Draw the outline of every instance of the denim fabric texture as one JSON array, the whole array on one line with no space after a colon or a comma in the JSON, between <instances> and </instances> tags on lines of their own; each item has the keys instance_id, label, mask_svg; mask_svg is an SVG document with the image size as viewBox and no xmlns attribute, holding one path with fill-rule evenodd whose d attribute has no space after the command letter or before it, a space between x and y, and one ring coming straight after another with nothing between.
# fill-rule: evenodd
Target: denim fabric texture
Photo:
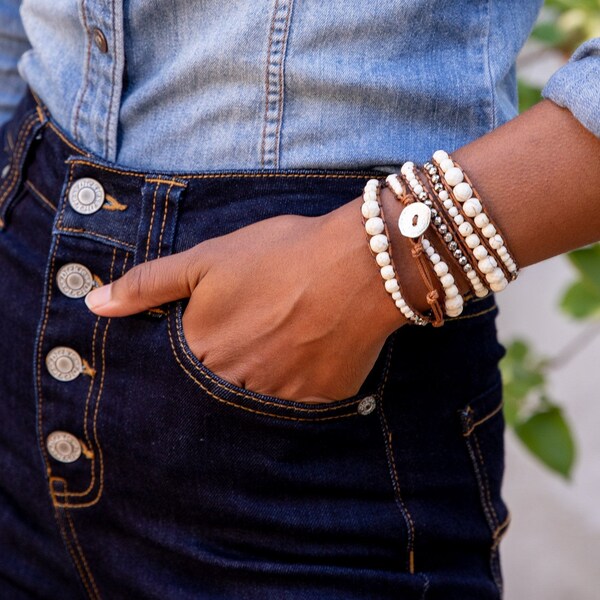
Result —
<instances>
[{"instance_id":1,"label":"denim fabric texture","mask_svg":"<svg viewBox=\"0 0 600 600\"><path fill-rule=\"evenodd\" d=\"M494 1L393 0L338 2L280 0L172 2L86 0L82 2L24 0L21 12L27 41L33 47L20 59L19 72L50 109L55 119L77 142L104 159L134 168L172 170L324 168L353 169L427 160L438 146L450 151L482 135L518 114L514 62L536 19L542 0ZM590 55L589 97L599 97L599 57ZM569 76L558 86L574 99L584 92L569 84ZM101 29L108 44L104 54L94 42L95 29ZM588 105L589 116L599 123L598 103Z\"/></svg>"},{"instance_id":2,"label":"denim fabric texture","mask_svg":"<svg viewBox=\"0 0 600 600\"><path fill-rule=\"evenodd\" d=\"M330 404L306 405L238 388L210 371L190 352L181 323L185 302L172 303L154 312L121 319L96 318L82 301L64 296L55 283L58 268L71 262L83 264L103 283L111 282L139 262L187 249L195 244L279 213L319 215L355 198L373 171L309 170L193 172L144 172L121 167L83 151L61 129L29 95L1 132L0 168L9 166L0 186L0 306L0 596L5 600L38 598L264 600L379 599L480 600L501 598L498 546L510 519L501 495L504 426L498 361L505 350L496 340L494 296L468 304L464 314L438 329L405 326L390 337L357 396ZM80 177L94 177L105 190L106 200L100 211L86 216L75 212L67 201L70 188ZM70 346L83 358L85 369L76 379L64 383L51 377L44 362L48 352L58 346ZM66 431L78 438L83 454L72 463L57 462L48 452L45 441L53 431Z\"/></svg>"}]
</instances>

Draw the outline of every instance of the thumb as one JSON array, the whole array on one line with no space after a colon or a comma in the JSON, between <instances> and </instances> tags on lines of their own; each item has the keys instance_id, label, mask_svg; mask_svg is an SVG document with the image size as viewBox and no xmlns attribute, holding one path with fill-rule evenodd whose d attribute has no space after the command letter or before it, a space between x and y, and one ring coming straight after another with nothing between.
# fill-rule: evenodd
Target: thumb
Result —
<instances>
[{"instance_id":1,"label":"thumb","mask_svg":"<svg viewBox=\"0 0 600 600\"><path fill-rule=\"evenodd\" d=\"M104 285L88 293L84 300L91 311L101 316L115 317L135 314L174 300L189 297L204 274L203 253L198 251L199 246L183 252L143 263L133 268L120 278L110 284Z\"/></svg>"}]
</instances>

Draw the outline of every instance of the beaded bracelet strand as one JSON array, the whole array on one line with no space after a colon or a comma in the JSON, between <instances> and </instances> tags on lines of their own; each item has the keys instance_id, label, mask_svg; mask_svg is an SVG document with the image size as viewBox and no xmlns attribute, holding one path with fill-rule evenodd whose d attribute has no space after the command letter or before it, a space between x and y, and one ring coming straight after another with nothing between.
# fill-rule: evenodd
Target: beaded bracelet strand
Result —
<instances>
[{"instance_id":1,"label":"beaded bracelet strand","mask_svg":"<svg viewBox=\"0 0 600 600\"><path fill-rule=\"evenodd\" d=\"M439 167L442 177L450 188L450 193L457 203L461 203L464 214L472 220L472 224L480 231L483 239L479 238L474 232L470 233L474 254L488 271L486 277L493 291L500 291L508 285L508 280L516 280L519 270L516 262L509 252L505 244L505 239L484 209L484 204L470 180L459 165L443 151L437 151L434 155L434 163ZM504 277L501 277L496 269L499 265ZM490 263L494 266L490 271ZM485 261L486 257L492 260ZM475 245L476 240L480 243ZM478 248L483 245L484 249Z\"/></svg>"},{"instance_id":2,"label":"beaded bracelet strand","mask_svg":"<svg viewBox=\"0 0 600 600\"><path fill-rule=\"evenodd\" d=\"M464 273L475 296L484 297L488 294L488 290L481 280L485 281L485 274L479 271L477 261L470 261L471 253L462 236L465 225L464 218L445 189L437 173L437 168L426 162L423 168L423 175L434 192L432 196L433 203L432 212L434 216L434 230L437 226L438 235L447 243L448 250L456 261L458 266ZM465 296L465 300L470 298Z\"/></svg>"},{"instance_id":3,"label":"beaded bracelet strand","mask_svg":"<svg viewBox=\"0 0 600 600\"><path fill-rule=\"evenodd\" d=\"M430 307L432 316L429 320L433 327L443 326L444 320L444 315L439 300L439 293L434 284L429 271L427 263L429 256L426 251L425 245L426 239L422 232L429 226L429 215L419 210L419 206L414 207L408 210L403 209L399 218L399 230L408 239L411 246L411 255L416 261L419 273L424 284L428 291L426 297L428 303ZM412 199L396 174L391 174L386 179L386 184L396 198L406 207L412 203ZM447 274L449 268L445 265Z\"/></svg>"},{"instance_id":4,"label":"beaded bracelet strand","mask_svg":"<svg viewBox=\"0 0 600 600\"><path fill-rule=\"evenodd\" d=\"M361 207L361 212L369 246L379 268L386 292L390 294L396 306L407 320L417 325L426 325L428 320L410 306L406 301L403 296L392 256L392 250L379 196L381 183L378 179L369 179L366 184L363 193L363 203Z\"/></svg>"},{"instance_id":5,"label":"beaded bracelet strand","mask_svg":"<svg viewBox=\"0 0 600 600\"><path fill-rule=\"evenodd\" d=\"M460 315L464 306L464 299L460 294L453 275L450 271L447 264L443 261L428 239L426 244L424 244L426 253L443 288L445 297L444 305L446 314L451 317ZM430 222L436 225L437 212L433 208L433 204L429 195L415 175L413 163L404 163L401 169L401 176L418 203L422 203L429 212L430 218ZM437 267L438 263L442 266Z\"/></svg>"}]
</instances>

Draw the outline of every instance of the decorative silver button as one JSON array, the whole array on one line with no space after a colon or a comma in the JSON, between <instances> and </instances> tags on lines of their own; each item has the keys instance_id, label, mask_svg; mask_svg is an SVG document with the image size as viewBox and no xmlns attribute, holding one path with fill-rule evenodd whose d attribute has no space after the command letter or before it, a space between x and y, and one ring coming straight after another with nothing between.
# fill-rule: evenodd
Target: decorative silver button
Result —
<instances>
[{"instance_id":1,"label":"decorative silver button","mask_svg":"<svg viewBox=\"0 0 600 600\"><path fill-rule=\"evenodd\" d=\"M75 181L70 188L68 197L71 207L77 212L81 214L88 215L97 212L105 201L105 193L101 184L93 178L82 178Z\"/></svg>"},{"instance_id":2,"label":"decorative silver button","mask_svg":"<svg viewBox=\"0 0 600 600\"><path fill-rule=\"evenodd\" d=\"M73 435L67 432L61 431L55 431L47 436L46 444L49 454L56 460L63 463L70 463L75 462L81 456L82 450L79 440Z\"/></svg>"},{"instance_id":3,"label":"decorative silver button","mask_svg":"<svg viewBox=\"0 0 600 600\"><path fill-rule=\"evenodd\" d=\"M376 400L374 396L367 396L359 402L357 410L360 415L364 416L368 415L374 411L376 407Z\"/></svg>"},{"instance_id":4,"label":"decorative silver button","mask_svg":"<svg viewBox=\"0 0 600 600\"><path fill-rule=\"evenodd\" d=\"M4 179L8 174L10 170L10 165L8 164L4 166L0 174L0 177Z\"/></svg>"},{"instance_id":5,"label":"decorative silver button","mask_svg":"<svg viewBox=\"0 0 600 600\"><path fill-rule=\"evenodd\" d=\"M86 295L93 287L93 276L88 268L78 263L68 263L60 268L57 274L57 284L61 292L66 296L70 298L80 298Z\"/></svg>"},{"instance_id":6,"label":"decorative silver button","mask_svg":"<svg viewBox=\"0 0 600 600\"><path fill-rule=\"evenodd\" d=\"M431 221L431 209L422 202L414 202L403 209L399 217L398 226L403 236L411 238L417 238L425 232L429 226Z\"/></svg>"},{"instance_id":7,"label":"decorative silver button","mask_svg":"<svg viewBox=\"0 0 600 600\"><path fill-rule=\"evenodd\" d=\"M46 366L51 376L60 381L70 381L76 379L82 373L83 367L81 358L76 351L68 347L55 347L46 355Z\"/></svg>"}]
</instances>

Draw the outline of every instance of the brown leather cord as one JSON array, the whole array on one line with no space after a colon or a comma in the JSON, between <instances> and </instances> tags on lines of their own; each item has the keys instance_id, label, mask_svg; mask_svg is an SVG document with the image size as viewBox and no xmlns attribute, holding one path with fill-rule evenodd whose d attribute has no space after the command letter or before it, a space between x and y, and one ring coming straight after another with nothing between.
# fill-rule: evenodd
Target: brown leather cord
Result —
<instances>
[{"instance_id":1,"label":"brown leather cord","mask_svg":"<svg viewBox=\"0 0 600 600\"><path fill-rule=\"evenodd\" d=\"M391 242L389 231L385 217L383 207L380 198L380 191L381 187L386 186L385 182L380 182L380 186L377 188L376 199L379 207L380 215L379 215L383 222L384 228L384 232L389 242L387 250L390 258L390 265L392 266L396 280L402 297L411 310L426 323L433 323L431 319L414 308L408 301L403 290L393 258ZM361 218L371 253L375 257L376 253L371 249L369 235L366 231L365 226L365 219L361 211ZM407 319L408 323L412 323L411 319Z\"/></svg>"},{"instance_id":2,"label":"brown leather cord","mask_svg":"<svg viewBox=\"0 0 600 600\"><path fill-rule=\"evenodd\" d=\"M424 251L422 244L423 235L416 239L411 238L407 238L411 246L411 255L416 261L417 267L422 280L428 291L426 298L428 305L433 316L427 317L428 321L435 327L441 327L444 323L444 313L440 301L440 294L431 276L431 269L428 257ZM398 195L386 181L386 186L390 189L396 198L405 206L407 206L418 199L412 195L412 191L405 181L403 187L404 194Z\"/></svg>"}]
</instances>

